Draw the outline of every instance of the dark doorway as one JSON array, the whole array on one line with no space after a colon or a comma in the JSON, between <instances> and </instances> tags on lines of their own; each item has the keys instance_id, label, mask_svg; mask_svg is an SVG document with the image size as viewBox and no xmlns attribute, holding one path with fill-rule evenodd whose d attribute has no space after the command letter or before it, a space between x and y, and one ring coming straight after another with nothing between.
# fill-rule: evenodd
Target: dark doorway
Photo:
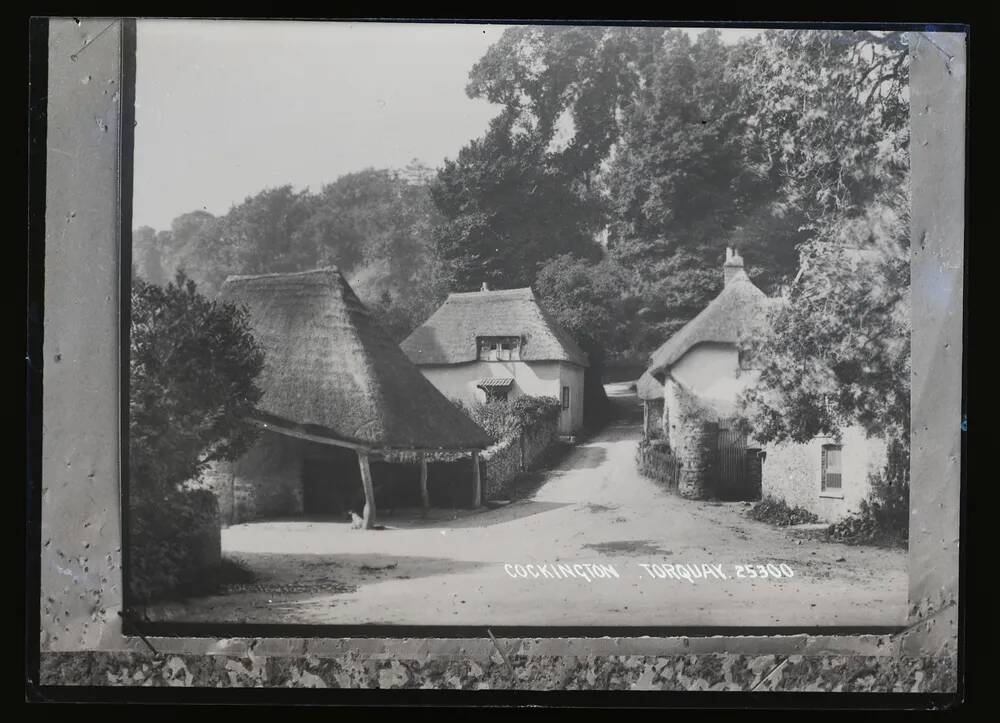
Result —
<instances>
[{"instance_id":1,"label":"dark doorway","mask_svg":"<svg viewBox=\"0 0 1000 723\"><path fill-rule=\"evenodd\" d=\"M310 443L302 465L303 512L308 515L333 515L346 518L350 510L360 514L364 502L358 459L354 450L328 445L318 445Z\"/></svg>"},{"instance_id":2,"label":"dark doorway","mask_svg":"<svg viewBox=\"0 0 1000 723\"><path fill-rule=\"evenodd\" d=\"M720 424L717 443L716 469L718 474L716 495L723 500L752 500L757 498L756 482L752 474L748 474L748 463L752 457L747 452L747 434L734 423L726 421Z\"/></svg>"},{"instance_id":3,"label":"dark doorway","mask_svg":"<svg viewBox=\"0 0 1000 723\"><path fill-rule=\"evenodd\" d=\"M303 461L302 473L303 495L303 509L305 513L319 515L341 515L346 512L344 503L334 482L331 467L328 460L316 458L308 458Z\"/></svg>"}]
</instances>

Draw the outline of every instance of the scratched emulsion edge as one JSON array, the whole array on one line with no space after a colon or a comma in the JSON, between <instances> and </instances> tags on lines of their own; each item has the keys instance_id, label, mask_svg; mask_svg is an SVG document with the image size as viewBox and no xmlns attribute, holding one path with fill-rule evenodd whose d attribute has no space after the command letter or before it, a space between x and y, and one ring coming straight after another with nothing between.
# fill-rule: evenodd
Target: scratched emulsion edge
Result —
<instances>
[{"instance_id":1,"label":"scratched emulsion edge","mask_svg":"<svg viewBox=\"0 0 1000 723\"><path fill-rule=\"evenodd\" d=\"M121 579L118 481L118 336L117 243L119 216L117 197L120 99L120 62L121 22L111 19L75 20L50 20L45 237L45 323L43 339L43 376L40 610L42 650L79 650L113 647L120 638Z\"/></svg>"},{"instance_id":2,"label":"scratched emulsion edge","mask_svg":"<svg viewBox=\"0 0 1000 723\"><path fill-rule=\"evenodd\" d=\"M912 627L896 638L875 636L546 639L252 639L153 639L155 653L139 640L121 634L121 539L118 504L118 329L116 244L119 208L116 202L121 24L107 20L53 20L50 42L44 361L40 669L42 685L183 685L205 687L280 686L380 688L718 690L823 690L949 692L956 690L955 625L946 618L957 593L957 556L958 466L948 464L940 493L918 469L914 494L919 525L910 534L921 565L911 564ZM914 156L927 155L913 165L914 206L936 202L923 247L960 270L941 328L915 328L914 370L938 369L938 360L915 357L940 354L940 339L949 339L948 318L961 318L961 197L941 196L940 169L956 163L955 114L964 109L964 37L935 33L934 44L914 42L911 84L943 110L923 116L930 143L913 149ZM946 408L958 405L960 386L954 361L935 390L915 382L914 412L927 426L918 442L928 458L953 447L954 436L927 395L933 392ZM927 293L915 258L914 314ZM945 80L941 47L946 48L952 80ZM919 516L928 494L935 513ZM952 84L960 66L961 90ZM950 347L960 355L961 336Z\"/></svg>"},{"instance_id":3,"label":"scratched emulsion edge","mask_svg":"<svg viewBox=\"0 0 1000 723\"><path fill-rule=\"evenodd\" d=\"M911 353L911 475L909 553L909 596L911 629L904 637L904 651L957 656L961 492L962 354L965 210L966 36L952 33L913 33L911 41L911 161L912 195L911 232L911 298L913 326Z\"/></svg>"}]
</instances>

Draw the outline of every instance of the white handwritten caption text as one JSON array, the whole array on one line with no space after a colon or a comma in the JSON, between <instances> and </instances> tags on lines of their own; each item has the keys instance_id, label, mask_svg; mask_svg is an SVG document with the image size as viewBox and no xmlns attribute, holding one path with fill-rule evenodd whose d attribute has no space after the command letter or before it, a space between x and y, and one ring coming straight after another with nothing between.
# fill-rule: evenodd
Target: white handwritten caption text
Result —
<instances>
[{"instance_id":1,"label":"white handwritten caption text","mask_svg":"<svg viewBox=\"0 0 1000 723\"><path fill-rule=\"evenodd\" d=\"M794 571L787 563L745 564L730 565L709 563L671 564L636 563L645 574L640 576L654 579L684 581L694 583L701 580L756 579L777 579L794 577ZM613 565L586 563L545 563L511 564L504 564L505 573L513 578L558 579L582 579L588 582L605 579L620 579L621 575Z\"/></svg>"}]
</instances>

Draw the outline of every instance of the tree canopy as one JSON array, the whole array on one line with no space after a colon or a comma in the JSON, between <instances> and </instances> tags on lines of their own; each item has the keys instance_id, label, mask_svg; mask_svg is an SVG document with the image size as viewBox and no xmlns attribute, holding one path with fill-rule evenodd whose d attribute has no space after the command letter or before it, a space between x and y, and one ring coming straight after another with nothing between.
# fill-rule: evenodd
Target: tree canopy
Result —
<instances>
[{"instance_id":1,"label":"tree canopy","mask_svg":"<svg viewBox=\"0 0 1000 723\"><path fill-rule=\"evenodd\" d=\"M756 47L743 71L758 82L747 89L758 102L748 138L759 159L780 168L785 205L797 207L805 217L808 239L797 247L800 259L796 280L787 287L786 302L773 318L773 334L758 345L757 353L763 367L759 384L744 401L755 430L762 439L806 440L820 433L835 433L846 424L861 424L870 434L885 434L908 443L910 331L909 298L909 147L907 93L908 56L898 34L787 32L771 33Z\"/></svg>"},{"instance_id":2,"label":"tree canopy","mask_svg":"<svg viewBox=\"0 0 1000 723\"><path fill-rule=\"evenodd\" d=\"M228 274L274 272L337 265L394 338L403 339L450 291L530 286L588 350L601 356L642 359L700 311L721 288L723 248L740 247L753 280L770 295L789 288L803 258L827 259L807 244L832 241L876 218L905 217L905 201L893 193L906 186L908 117L906 51L899 33L779 30L730 44L714 29L697 34L662 28L525 26L508 29L470 70L466 94L495 103L498 111L486 129L435 170L414 162L402 170L370 169L345 175L314 193L286 186L265 190L218 217L201 210L182 215L167 230L137 229L133 261L137 272L153 283L164 283L178 268L186 271L210 297Z\"/></svg>"},{"instance_id":3,"label":"tree canopy","mask_svg":"<svg viewBox=\"0 0 1000 723\"><path fill-rule=\"evenodd\" d=\"M193 281L178 273L174 281L163 287L133 278L130 321L129 458L133 491L153 496L168 495L184 482L196 478L212 461L236 459L256 437L256 430L245 420L262 394L255 382L263 367L263 353L252 336L245 309L210 300L199 294Z\"/></svg>"}]
</instances>

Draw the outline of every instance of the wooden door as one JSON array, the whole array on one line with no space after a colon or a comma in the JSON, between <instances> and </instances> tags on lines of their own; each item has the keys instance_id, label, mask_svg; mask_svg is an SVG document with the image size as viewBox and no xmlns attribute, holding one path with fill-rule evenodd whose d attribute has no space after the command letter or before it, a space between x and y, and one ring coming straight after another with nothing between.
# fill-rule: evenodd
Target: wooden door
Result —
<instances>
[{"instance_id":1,"label":"wooden door","mask_svg":"<svg viewBox=\"0 0 1000 723\"><path fill-rule=\"evenodd\" d=\"M730 500L752 500L756 494L747 473L747 435L730 423L724 422L720 425L717 444L717 494L720 498Z\"/></svg>"}]
</instances>

